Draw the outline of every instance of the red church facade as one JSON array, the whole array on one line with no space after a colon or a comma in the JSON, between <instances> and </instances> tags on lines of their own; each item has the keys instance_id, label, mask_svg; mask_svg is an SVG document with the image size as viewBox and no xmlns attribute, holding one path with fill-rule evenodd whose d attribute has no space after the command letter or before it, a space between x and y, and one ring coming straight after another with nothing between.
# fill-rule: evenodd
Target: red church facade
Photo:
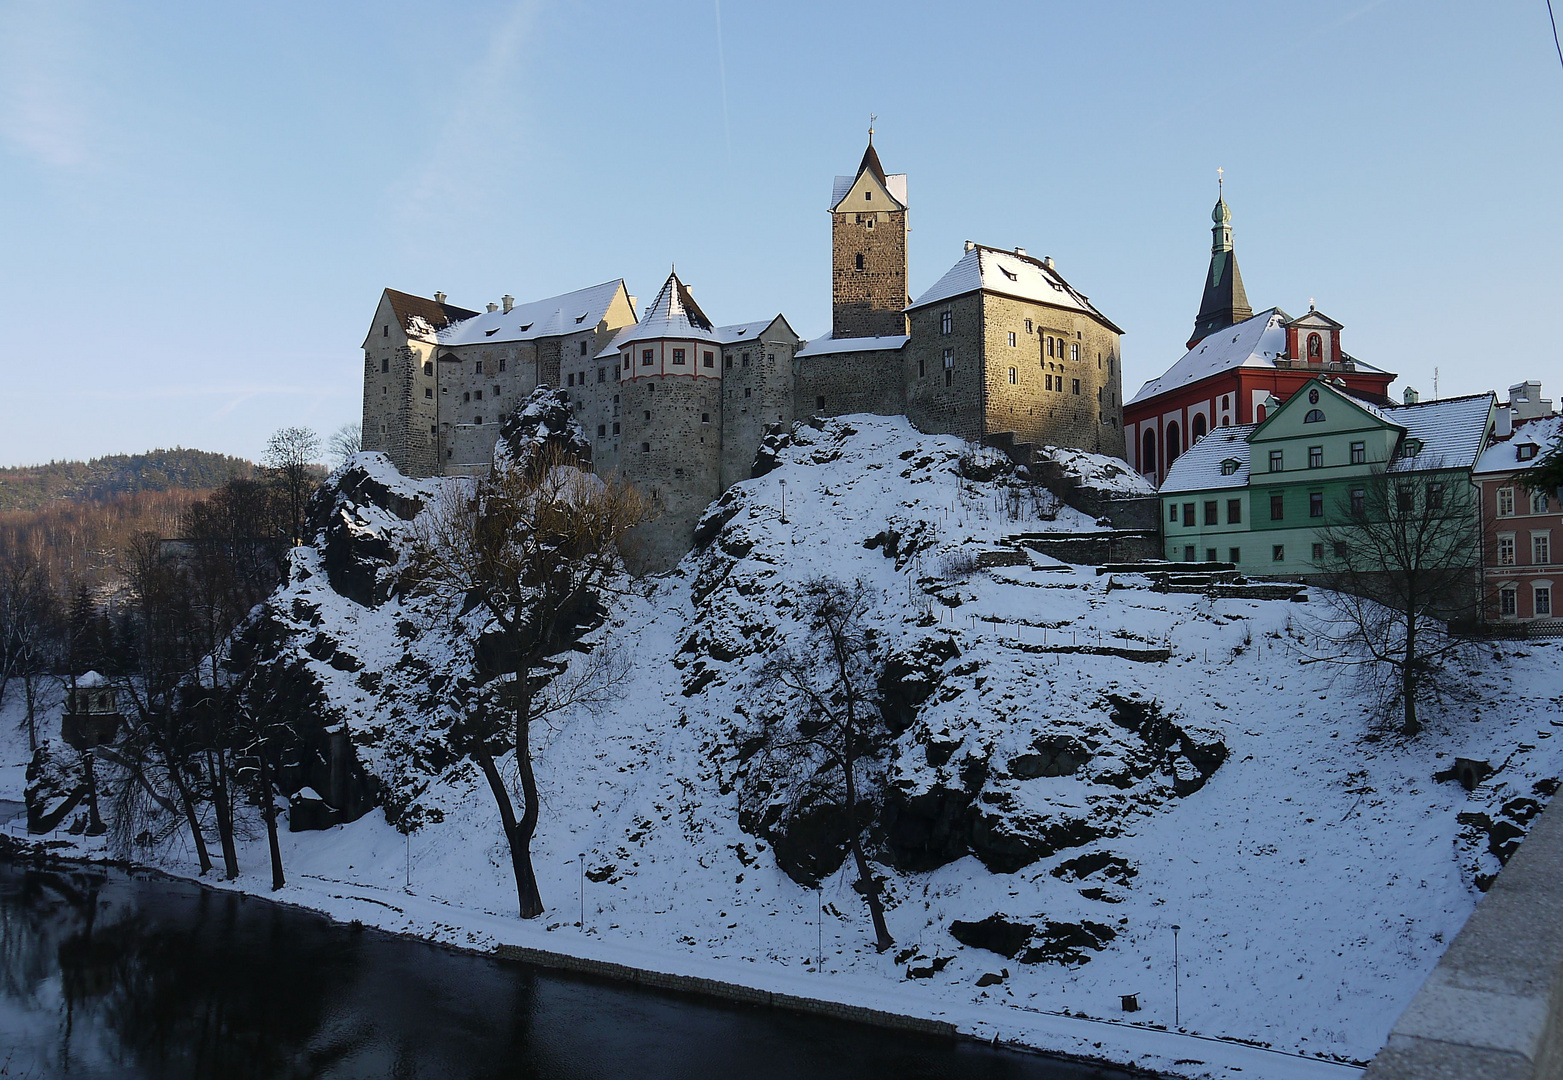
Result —
<instances>
[{"instance_id":1,"label":"red church facade","mask_svg":"<svg viewBox=\"0 0 1563 1080\"><path fill-rule=\"evenodd\" d=\"M1310 379L1321 376L1365 399L1388 404L1387 390L1395 375L1349 356L1341 347L1341 324L1313 309L1295 320L1277 307L1254 313L1249 305L1233 247L1230 210L1220 198L1211 216L1214 223L1211 261L1188 352L1161 376L1147 382L1123 408L1126 456L1136 471L1159 486L1173 461L1194 442L1214 428L1263 421L1268 409L1286 400Z\"/></svg>"}]
</instances>

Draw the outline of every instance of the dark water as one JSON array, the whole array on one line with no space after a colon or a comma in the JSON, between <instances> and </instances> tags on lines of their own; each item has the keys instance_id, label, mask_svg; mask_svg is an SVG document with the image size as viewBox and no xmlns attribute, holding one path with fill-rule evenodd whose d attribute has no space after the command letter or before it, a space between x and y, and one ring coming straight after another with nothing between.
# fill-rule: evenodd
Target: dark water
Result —
<instances>
[{"instance_id":1,"label":"dark water","mask_svg":"<svg viewBox=\"0 0 1563 1080\"><path fill-rule=\"evenodd\" d=\"M0 1077L445 1078L789 1078L981 1078L985 1080L1084 1080L1124 1074L1003 1051L551 973L343 926L308 912L160 879L87 869L37 870L0 862Z\"/></svg>"}]
</instances>

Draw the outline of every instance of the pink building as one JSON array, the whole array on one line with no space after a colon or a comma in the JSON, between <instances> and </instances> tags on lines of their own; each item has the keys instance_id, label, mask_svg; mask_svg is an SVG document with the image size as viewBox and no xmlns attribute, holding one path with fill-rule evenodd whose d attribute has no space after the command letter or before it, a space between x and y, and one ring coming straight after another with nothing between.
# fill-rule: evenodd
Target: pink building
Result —
<instances>
[{"instance_id":1,"label":"pink building","mask_svg":"<svg viewBox=\"0 0 1563 1080\"><path fill-rule=\"evenodd\" d=\"M1497 622L1541 622L1557 619L1563 626L1563 552L1563 491L1531 492L1524 484L1524 474L1546 455L1563 433L1563 417L1553 411L1551 400L1542 399L1540 382L1529 382L1510 387L1510 401L1498 409L1493 439L1475 463L1472 474L1480 493L1483 546L1483 580L1487 620Z\"/></svg>"}]
</instances>

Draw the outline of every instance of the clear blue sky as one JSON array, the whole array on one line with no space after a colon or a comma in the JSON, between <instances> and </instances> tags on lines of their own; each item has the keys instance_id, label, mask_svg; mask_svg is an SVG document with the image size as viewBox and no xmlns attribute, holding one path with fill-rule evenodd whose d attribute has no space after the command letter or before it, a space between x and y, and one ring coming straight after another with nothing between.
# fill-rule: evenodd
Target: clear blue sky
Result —
<instances>
[{"instance_id":1,"label":"clear blue sky","mask_svg":"<svg viewBox=\"0 0 1563 1080\"><path fill-rule=\"evenodd\" d=\"M1446 397L1539 376L1562 397L1563 77L1543 1L1246 3L653 3L108 3L0 2L0 308L7 326L0 465L184 444L254 457L277 425L306 422L324 434L359 415L361 340L384 285L477 307L508 292L525 301L620 276L649 299L674 261L706 311L723 323L783 314L807 337L829 326L828 196L833 175L856 167L872 111L886 169L909 174L914 295L958 259L963 239L1054 255L1060 270L1123 329L1127 392L1181 355L1203 284L1216 166L1225 167L1240 263L1254 307L1319 308L1345 324L1344 347L1430 394L1435 365Z\"/></svg>"}]
</instances>

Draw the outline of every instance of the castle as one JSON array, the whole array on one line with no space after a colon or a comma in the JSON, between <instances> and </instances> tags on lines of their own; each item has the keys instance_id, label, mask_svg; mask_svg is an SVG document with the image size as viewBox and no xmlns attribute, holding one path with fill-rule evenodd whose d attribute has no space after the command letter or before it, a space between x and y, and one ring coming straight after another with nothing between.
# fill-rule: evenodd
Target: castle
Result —
<instances>
[{"instance_id":1,"label":"castle","mask_svg":"<svg viewBox=\"0 0 1563 1080\"><path fill-rule=\"evenodd\" d=\"M829 206L832 224L832 325L829 334L804 342L782 316L716 327L674 270L641 315L622 278L520 306L508 295L479 312L386 288L364 342L363 448L383 452L408 476L475 474L488 468L502 418L541 384L566 394L594 447L594 469L617 474L648 493L659 516L642 538L642 565L650 569L670 568L689 547L695 526L709 501L748 475L765 431L803 417L861 412L907 416L919 430L984 441L1059 445L1124 457L1120 330L1060 275L1051 259L966 242L962 257L915 301L909 293L907 177L885 173L869 132L869 144L854 175L836 177Z\"/></svg>"}]
</instances>

